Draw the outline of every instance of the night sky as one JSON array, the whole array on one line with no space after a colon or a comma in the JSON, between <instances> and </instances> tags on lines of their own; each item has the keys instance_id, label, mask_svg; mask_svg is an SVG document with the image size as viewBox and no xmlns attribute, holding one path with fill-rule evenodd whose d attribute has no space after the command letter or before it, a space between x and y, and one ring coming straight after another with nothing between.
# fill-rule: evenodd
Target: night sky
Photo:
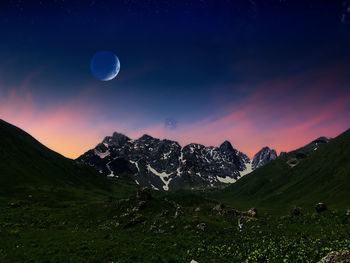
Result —
<instances>
[{"instance_id":1,"label":"night sky","mask_svg":"<svg viewBox=\"0 0 350 263\"><path fill-rule=\"evenodd\" d=\"M68 157L75 158L115 131L136 138L146 133L155 137L178 140L182 145L193 142L216 146L228 139L235 148L251 156L264 146L270 146L278 151L287 151L297 148L322 135L332 138L350 127L350 1L322 0L295 1L289 0L226 0L120 1L116 0L102 1L24 1L5 1L0 1L0 118L20 127L54 150ZM119 57L121 66L118 76L110 81L102 81L95 78L90 70L90 61L94 54L102 50L111 51Z\"/></svg>"}]
</instances>

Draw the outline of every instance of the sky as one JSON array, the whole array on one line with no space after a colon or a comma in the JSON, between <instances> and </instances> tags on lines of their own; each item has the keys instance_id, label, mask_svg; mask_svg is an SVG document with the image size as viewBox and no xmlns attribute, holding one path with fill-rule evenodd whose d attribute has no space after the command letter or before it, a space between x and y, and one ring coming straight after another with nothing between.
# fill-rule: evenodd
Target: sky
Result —
<instances>
[{"instance_id":1,"label":"sky","mask_svg":"<svg viewBox=\"0 0 350 263\"><path fill-rule=\"evenodd\" d=\"M156 1L152 0L44 1L5 0L0 2L0 118L22 128L50 148L70 158L76 158L116 130L132 138L148 134L154 137L176 140L183 146L191 142L217 146L227 139L237 149L251 157L265 145L280 152L293 150L306 144L319 136L335 137L350 127L350 1L324 0L294 1L290 0L226 0ZM116 78L110 81L97 80L90 70L90 62L95 53L104 50L114 52L120 60L120 71Z\"/></svg>"}]
</instances>

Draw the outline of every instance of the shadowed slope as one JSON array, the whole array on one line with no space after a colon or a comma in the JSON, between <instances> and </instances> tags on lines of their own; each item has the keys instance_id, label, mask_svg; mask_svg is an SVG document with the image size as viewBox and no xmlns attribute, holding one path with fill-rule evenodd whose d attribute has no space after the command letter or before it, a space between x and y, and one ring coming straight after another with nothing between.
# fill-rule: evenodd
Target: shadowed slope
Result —
<instances>
[{"instance_id":1,"label":"shadowed slope","mask_svg":"<svg viewBox=\"0 0 350 263\"><path fill-rule=\"evenodd\" d=\"M51 187L58 188L74 187L75 188L94 188L107 189L108 183L104 178L100 177L98 173L93 169L77 162L66 158L44 146L31 136L22 130L0 119L0 192L12 192L17 189L25 187L35 189Z\"/></svg>"},{"instance_id":2,"label":"shadowed slope","mask_svg":"<svg viewBox=\"0 0 350 263\"><path fill-rule=\"evenodd\" d=\"M287 160L295 155L297 151L286 154L265 166L258 169L244 177L234 184L221 191L214 193L215 197L239 207L240 206L256 206L266 208L274 208L279 209L283 207L287 209L294 204L303 205L310 207L317 202L325 202L335 208L344 208L350 205L350 197L349 193L350 185L350 130L348 130L326 144L321 145L317 150L313 151L295 166L291 167L287 164Z\"/></svg>"}]
</instances>

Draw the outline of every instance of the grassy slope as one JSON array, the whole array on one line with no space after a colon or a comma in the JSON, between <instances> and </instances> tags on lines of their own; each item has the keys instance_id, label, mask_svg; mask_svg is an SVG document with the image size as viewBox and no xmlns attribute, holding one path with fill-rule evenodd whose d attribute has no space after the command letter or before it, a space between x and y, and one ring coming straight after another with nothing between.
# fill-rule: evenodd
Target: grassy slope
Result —
<instances>
[{"instance_id":1,"label":"grassy slope","mask_svg":"<svg viewBox=\"0 0 350 263\"><path fill-rule=\"evenodd\" d=\"M324 202L333 208L337 208L342 209L350 205L350 197L349 193L350 185L350 129L334 139L329 143L320 147L295 167L291 168L286 163L288 155L278 159L244 177L234 184L221 191L215 192L212 196L237 207L241 207L254 206L269 209L285 210L290 208L294 204L302 206L309 210L316 202Z\"/></svg>"},{"instance_id":2,"label":"grassy slope","mask_svg":"<svg viewBox=\"0 0 350 263\"><path fill-rule=\"evenodd\" d=\"M73 189L98 190L108 190L110 184L93 169L66 158L44 146L28 134L20 129L12 125L0 120L0 195L7 196L13 194L26 192L25 189L32 190L58 191L58 189L64 190Z\"/></svg>"}]
</instances>

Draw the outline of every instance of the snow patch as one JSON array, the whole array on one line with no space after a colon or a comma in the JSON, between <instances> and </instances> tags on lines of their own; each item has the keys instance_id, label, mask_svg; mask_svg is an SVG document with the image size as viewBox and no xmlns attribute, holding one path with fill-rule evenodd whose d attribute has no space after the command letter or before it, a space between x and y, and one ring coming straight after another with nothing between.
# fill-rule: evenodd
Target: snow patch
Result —
<instances>
[{"instance_id":1,"label":"snow patch","mask_svg":"<svg viewBox=\"0 0 350 263\"><path fill-rule=\"evenodd\" d=\"M171 181L169 177L170 177L171 174L168 174L164 172L159 173L158 171L153 168L148 164L147 167L148 171L149 171L156 175L160 177L160 178L163 182L165 185L164 184L163 189L167 191L168 189L169 191L169 187L168 186L170 182Z\"/></svg>"},{"instance_id":2,"label":"snow patch","mask_svg":"<svg viewBox=\"0 0 350 263\"><path fill-rule=\"evenodd\" d=\"M139 172L140 172L139 165L138 167L138 162L130 160L129 161L129 162L135 165L138 171Z\"/></svg>"},{"instance_id":3,"label":"snow patch","mask_svg":"<svg viewBox=\"0 0 350 263\"><path fill-rule=\"evenodd\" d=\"M103 159L108 156L110 155L110 153L107 149L107 151L103 153L98 151L95 149L94 151L95 155L99 156L102 160Z\"/></svg>"},{"instance_id":4,"label":"snow patch","mask_svg":"<svg viewBox=\"0 0 350 263\"><path fill-rule=\"evenodd\" d=\"M109 161L106 165L107 168L110 172L109 176L108 174L107 177L117 177L111 169L109 165L110 162Z\"/></svg>"},{"instance_id":5,"label":"snow patch","mask_svg":"<svg viewBox=\"0 0 350 263\"><path fill-rule=\"evenodd\" d=\"M252 160L251 160L247 163L245 163L246 169L245 169L242 171L240 171L240 175L241 177L246 175L252 172L253 171L252 166Z\"/></svg>"},{"instance_id":6,"label":"snow patch","mask_svg":"<svg viewBox=\"0 0 350 263\"><path fill-rule=\"evenodd\" d=\"M218 175L217 180L221 182L221 183L225 183L228 184L236 182L236 179L232 178L227 176L223 178L224 177L219 177Z\"/></svg>"}]
</instances>

